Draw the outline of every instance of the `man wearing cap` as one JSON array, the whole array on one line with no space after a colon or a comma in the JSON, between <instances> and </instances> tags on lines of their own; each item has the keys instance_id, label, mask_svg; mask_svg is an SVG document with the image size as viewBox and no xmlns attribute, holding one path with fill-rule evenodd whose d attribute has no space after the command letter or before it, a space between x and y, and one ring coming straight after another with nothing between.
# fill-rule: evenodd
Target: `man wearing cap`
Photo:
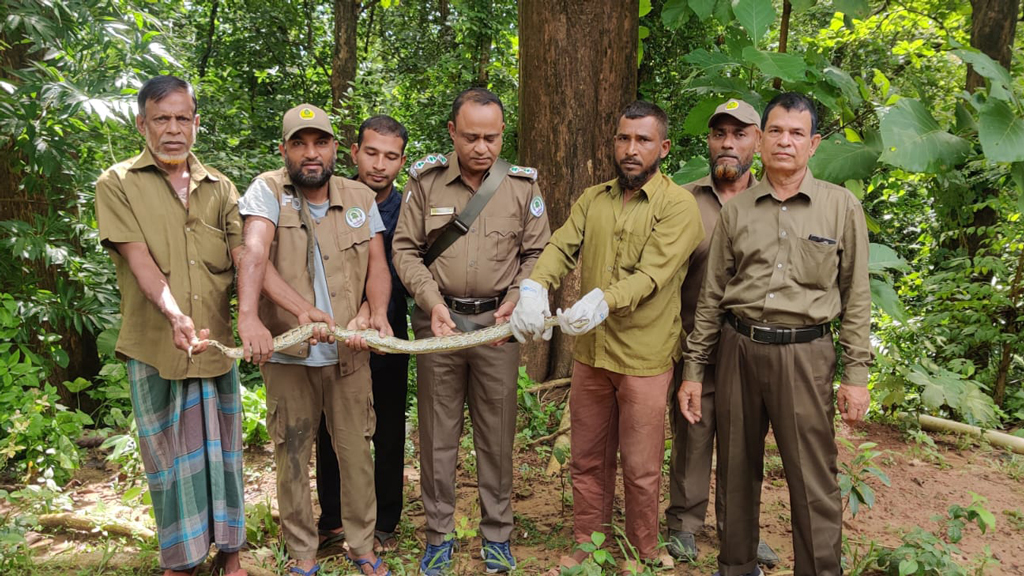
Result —
<instances>
[{"instance_id":1,"label":"man wearing cap","mask_svg":"<svg viewBox=\"0 0 1024 576\"><path fill-rule=\"evenodd\" d=\"M393 244L395 269L418 305L411 318L416 337L443 336L507 321L519 298L519 282L527 277L550 235L544 202L536 183L537 170L510 165L499 157L505 125L501 101L487 89L475 88L464 91L454 100L448 130L456 151L447 155L431 155L413 164ZM512 454L516 423L519 344L512 342L499 346L482 346L455 352L424 355L417 358L422 497L426 516L427 547L420 566L421 573L434 576L450 569L454 542L455 476L463 418L463 406L468 400L477 463L481 521L482 553L487 573L511 571L517 567L509 544L514 525L511 498L513 471Z\"/></svg>"},{"instance_id":2,"label":"man wearing cap","mask_svg":"<svg viewBox=\"0 0 1024 576\"><path fill-rule=\"evenodd\" d=\"M510 320L516 337L549 338L551 333L544 330L548 290L555 288L573 268L580 266L580 289L587 294L566 311L557 310L560 328L576 338L570 398L572 432L570 470L573 481L574 540L578 544L589 542L594 531L610 537L618 451L621 456L625 494L625 535L641 561L669 566L673 560L658 549L658 505L664 448L665 414L673 362L680 350L679 291L687 270L689 256L705 236L695 198L660 171L660 163L670 150L667 116L659 106L638 100L623 109L612 141L618 178L585 189L573 205L568 220L552 236L529 279L522 281L521 299ZM584 561L588 553L579 548L546 573L550 576ZM636 574L643 570L631 557L622 573Z\"/></svg>"},{"instance_id":3,"label":"man wearing cap","mask_svg":"<svg viewBox=\"0 0 1024 576\"><path fill-rule=\"evenodd\" d=\"M139 91L136 127L146 140L143 152L106 170L97 181L95 200L99 239L114 261L121 298L122 325L116 347L117 356L126 361L140 450L151 495L164 576L188 576L208 557L211 542L219 548L214 567L228 576L244 576L237 554L245 542L242 459L242 415L238 374L235 362L216 352L200 354L208 345L199 339L231 340L230 288L234 278L234 265L242 254L242 223L238 213L236 188L222 173L203 165L191 151L199 123L193 86L178 77L166 75L149 79Z\"/></svg>"},{"instance_id":4,"label":"man wearing cap","mask_svg":"<svg viewBox=\"0 0 1024 576\"><path fill-rule=\"evenodd\" d=\"M789 488L796 575L839 576L840 567L842 511L837 475L834 415L836 404L845 421L861 420L869 406L868 369L871 363L867 228L861 205L849 190L815 179L806 165L820 142L814 103L801 93L783 93L769 103L763 115L761 152L764 180L725 204L708 248L707 275L698 299L694 328L688 338L679 401L682 414L691 424L702 420L701 386L717 347L715 412L718 425L721 514L719 573L725 576L760 574L757 558L759 512L765 436L770 424L781 455ZM838 391L834 391L836 353L830 326L837 317L841 323L838 340L843 350L844 372Z\"/></svg>"},{"instance_id":5,"label":"man wearing cap","mask_svg":"<svg viewBox=\"0 0 1024 576\"><path fill-rule=\"evenodd\" d=\"M704 279L710 234L715 228L722 205L744 190L758 183L750 169L760 141L759 116L751 105L741 100L731 99L716 108L708 123L708 138L710 175L683 186L695 196L707 235L691 255L688 270L681 289L682 299L681 313L682 325L681 339L684 347L687 334L693 329L693 317L699 291ZM709 501L710 478L716 426L715 412L714 355L710 355L705 374L701 398L702 420L690 425L680 414L676 397L682 377L682 362L677 362L674 369L670 416L674 436L670 464L670 504L666 511L667 529L666 548L677 560L694 561L698 554L695 535L703 525ZM779 559L763 540L758 547L758 561L772 568ZM716 489L716 516L719 526L722 494Z\"/></svg>"},{"instance_id":6,"label":"man wearing cap","mask_svg":"<svg viewBox=\"0 0 1024 576\"><path fill-rule=\"evenodd\" d=\"M309 340L274 353L271 336L310 322L326 322L332 329L335 322L354 328L369 326L390 336L387 312L391 280L384 256L383 226L373 192L361 183L333 175L338 145L327 113L313 105L302 104L285 113L279 150L286 167L256 176L238 205L245 220L245 253L239 275L239 332L247 359L260 364L267 389L268 429L275 447L278 503L286 548L294 563L289 572L309 576L320 570L316 560L318 542L307 472L322 413L340 462L342 499L345 503L342 519L349 545L349 557L364 574L389 574L372 550L376 510L370 441L375 427L370 373L365 343L353 341L346 347L322 330Z\"/></svg>"}]
</instances>

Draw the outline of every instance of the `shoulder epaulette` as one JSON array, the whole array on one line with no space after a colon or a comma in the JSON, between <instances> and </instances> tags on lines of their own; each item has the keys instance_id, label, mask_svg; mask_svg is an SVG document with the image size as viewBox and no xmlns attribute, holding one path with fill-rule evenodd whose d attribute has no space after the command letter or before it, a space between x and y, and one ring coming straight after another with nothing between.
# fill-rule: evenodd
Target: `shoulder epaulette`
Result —
<instances>
[{"instance_id":1,"label":"shoulder epaulette","mask_svg":"<svg viewBox=\"0 0 1024 576\"><path fill-rule=\"evenodd\" d=\"M507 174L522 178L527 178L535 182L538 177L538 172L535 168L529 167L523 167L515 165L511 165Z\"/></svg>"},{"instance_id":2,"label":"shoulder epaulette","mask_svg":"<svg viewBox=\"0 0 1024 576\"><path fill-rule=\"evenodd\" d=\"M423 174L434 169L447 166L448 160L443 154L430 154L416 162L409 168L410 177L416 180Z\"/></svg>"}]
</instances>

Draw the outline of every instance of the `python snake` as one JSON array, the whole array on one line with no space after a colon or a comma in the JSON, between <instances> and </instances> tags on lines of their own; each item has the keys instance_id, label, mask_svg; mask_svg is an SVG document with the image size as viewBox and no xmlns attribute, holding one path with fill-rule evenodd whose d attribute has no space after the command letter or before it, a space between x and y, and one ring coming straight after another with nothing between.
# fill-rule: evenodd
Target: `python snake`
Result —
<instances>
[{"instance_id":1,"label":"python snake","mask_svg":"<svg viewBox=\"0 0 1024 576\"><path fill-rule=\"evenodd\" d=\"M405 340L389 336L382 336L375 329L347 330L336 326L333 332L334 337L340 340L346 340L353 336L362 336L370 347L382 352L408 354L420 354L455 351L502 340L512 336L511 324L506 322L470 332L458 333L453 335L412 340ZM309 323L290 330L273 339L273 351L281 351L310 338L316 328L327 329L326 323ZM226 356L233 359L244 358L243 347L229 347L215 340L206 340L210 345L220 350ZM556 326L558 322L556 317L548 317L545 321L545 328Z\"/></svg>"}]
</instances>

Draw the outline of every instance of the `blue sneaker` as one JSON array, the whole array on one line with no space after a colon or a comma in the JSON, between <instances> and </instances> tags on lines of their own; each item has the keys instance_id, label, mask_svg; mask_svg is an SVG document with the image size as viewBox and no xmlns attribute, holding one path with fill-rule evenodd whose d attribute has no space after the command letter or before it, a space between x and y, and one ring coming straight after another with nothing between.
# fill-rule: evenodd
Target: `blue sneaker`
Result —
<instances>
[{"instance_id":1,"label":"blue sneaker","mask_svg":"<svg viewBox=\"0 0 1024 576\"><path fill-rule=\"evenodd\" d=\"M491 542L482 538L482 544L481 555L484 561L486 568L486 572L489 574L509 572L516 569L516 562L511 550L509 541L501 542Z\"/></svg>"},{"instance_id":2,"label":"blue sneaker","mask_svg":"<svg viewBox=\"0 0 1024 576\"><path fill-rule=\"evenodd\" d=\"M439 576L447 571L451 568L454 543L454 539L449 539L438 545L432 545L428 543L427 548L420 563L420 574L427 576Z\"/></svg>"}]
</instances>

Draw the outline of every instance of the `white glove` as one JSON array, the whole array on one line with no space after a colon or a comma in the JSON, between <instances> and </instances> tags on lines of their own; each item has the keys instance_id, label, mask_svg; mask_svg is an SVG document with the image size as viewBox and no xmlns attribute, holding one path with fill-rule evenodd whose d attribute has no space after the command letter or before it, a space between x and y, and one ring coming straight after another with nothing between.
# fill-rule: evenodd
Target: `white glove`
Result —
<instances>
[{"instance_id":1,"label":"white glove","mask_svg":"<svg viewBox=\"0 0 1024 576\"><path fill-rule=\"evenodd\" d=\"M525 343L531 335L533 340L550 340L552 333L552 328L544 328L545 318L551 316L548 298L548 291L535 281L526 278L520 285L520 298L510 317L510 322L513 334L520 343Z\"/></svg>"},{"instance_id":2,"label":"white glove","mask_svg":"<svg viewBox=\"0 0 1024 576\"><path fill-rule=\"evenodd\" d=\"M577 301L574 305L564 312L559 308L557 312L558 324L563 332L575 336L585 334L596 327L608 317L609 307L605 300L603 290L596 288Z\"/></svg>"}]
</instances>

